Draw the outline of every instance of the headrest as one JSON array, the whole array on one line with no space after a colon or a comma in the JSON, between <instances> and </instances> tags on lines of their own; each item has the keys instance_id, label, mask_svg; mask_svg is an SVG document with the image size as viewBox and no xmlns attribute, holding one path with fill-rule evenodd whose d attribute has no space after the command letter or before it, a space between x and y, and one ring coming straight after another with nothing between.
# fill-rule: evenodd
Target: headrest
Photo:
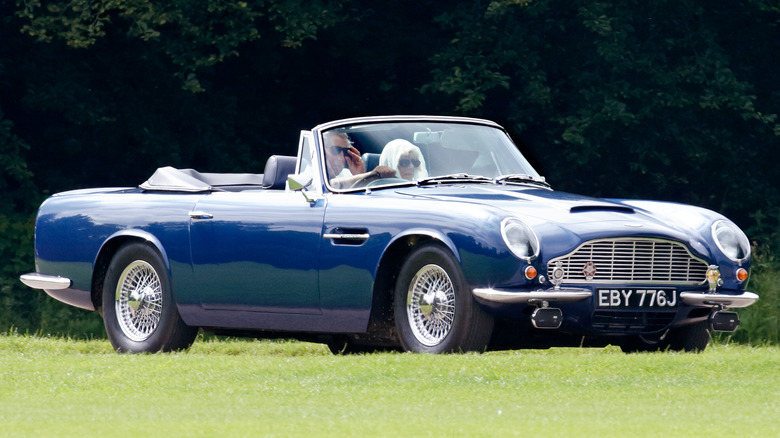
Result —
<instances>
[{"instance_id":1,"label":"headrest","mask_svg":"<svg viewBox=\"0 0 780 438\"><path fill-rule=\"evenodd\" d=\"M267 161L263 175L263 187L270 189L284 189L287 178L290 174L294 173L297 160L296 157L276 155L271 155Z\"/></svg>"},{"instance_id":2,"label":"headrest","mask_svg":"<svg viewBox=\"0 0 780 438\"><path fill-rule=\"evenodd\" d=\"M368 172L372 171L379 163L380 158L380 154L372 153L364 153L361 158L365 165L367 173Z\"/></svg>"}]
</instances>

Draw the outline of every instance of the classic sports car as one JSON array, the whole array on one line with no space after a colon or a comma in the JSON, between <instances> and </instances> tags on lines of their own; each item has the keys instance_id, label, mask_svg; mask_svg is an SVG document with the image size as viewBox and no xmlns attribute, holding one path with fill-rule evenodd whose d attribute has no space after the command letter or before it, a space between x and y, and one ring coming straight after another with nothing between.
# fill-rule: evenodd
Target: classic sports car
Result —
<instances>
[{"instance_id":1,"label":"classic sports car","mask_svg":"<svg viewBox=\"0 0 780 438\"><path fill-rule=\"evenodd\" d=\"M270 156L263 174L216 174L162 167L139 187L78 190L52 195L38 210L35 239L36 272L20 276L24 283L68 304L102 313L110 342L119 352L153 352L188 348L200 329L228 335L296 338L328 344L333 352L360 352L379 348L434 353L506 348L617 344L627 351L666 349L692 351L706 348L712 330L734 331L740 322L736 313L726 309L750 306L759 296L745 290L750 261L750 244L744 233L728 219L714 212L691 206L649 201L591 198L553 191L548 183L532 168L501 126L486 120L453 117L399 116L357 118L327 123L301 133L297 156Z\"/></svg>"}]
</instances>

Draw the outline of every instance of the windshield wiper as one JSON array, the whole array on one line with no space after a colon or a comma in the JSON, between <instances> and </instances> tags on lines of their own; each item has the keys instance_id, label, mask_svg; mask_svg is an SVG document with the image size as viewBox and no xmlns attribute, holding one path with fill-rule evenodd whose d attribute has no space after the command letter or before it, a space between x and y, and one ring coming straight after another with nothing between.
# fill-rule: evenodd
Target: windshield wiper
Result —
<instances>
[{"instance_id":1,"label":"windshield wiper","mask_svg":"<svg viewBox=\"0 0 780 438\"><path fill-rule=\"evenodd\" d=\"M545 181L544 177L535 177L531 175L525 174L509 174L496 177L494 180L495 183L500 184L511 183L515 182L520 183L530 183L540 185L544 187L551 188L550 184Z\"/></svg>"},{"instance_id":2,"label":"windshield wiper","mask_svg":"<svg viewBox=\"0 0 780 438\"><path fill-rule=\"evenodd\" d=\"M479 175L472 175L465 173L453 173L455 174L443 175L421 179L416 183L419 185L435 184L436 183L448 181L492 181L492 179Z\"/></svg>"}]
</instances>

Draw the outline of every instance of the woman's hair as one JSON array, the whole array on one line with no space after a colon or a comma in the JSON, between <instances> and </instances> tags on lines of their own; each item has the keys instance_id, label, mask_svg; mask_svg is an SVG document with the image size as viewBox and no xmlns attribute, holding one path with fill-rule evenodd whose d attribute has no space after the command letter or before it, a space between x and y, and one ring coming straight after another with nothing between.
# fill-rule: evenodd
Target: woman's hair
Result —
<instances>
[{"instance_id":1,"label":"woman's hair","mask_svg":"<svg viewBox=\"0 0 780 438\"><path fill-rule=\"evenodd\" d=\"M424 158L419 148L406 140L400 139L396 139L387 143L380 156L379 165L387 166L396 169L396 177L400 178L400 174L398 171L398 164L400 159L411 152L416 160L420 160L420 165L414 169L413 179L417 180L428 177L427 171Z\"/></svg>"}]
</instances>

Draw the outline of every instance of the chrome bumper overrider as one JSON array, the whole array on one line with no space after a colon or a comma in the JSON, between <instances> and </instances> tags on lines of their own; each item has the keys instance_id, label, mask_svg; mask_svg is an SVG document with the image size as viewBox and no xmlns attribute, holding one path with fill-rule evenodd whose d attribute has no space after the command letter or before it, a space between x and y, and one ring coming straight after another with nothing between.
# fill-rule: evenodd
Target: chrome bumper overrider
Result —
<instances>
[{"instance_id":1,"label":"chrome bumper overrider","mask_svg":"<svg viewBox=\"0 0 780 438\"><path fill-rule=\"evenodd\" d=\"M551 289L547 290L540 290L528 292L520 291L507 291L488 288L478 288L473 290L473 294L477 297L486 301L497 303L527 304L530 303L555 302L570 302L582 300L591 297L592 293L590 290L578 288L562 288L555 290Z\"/></svg>"},{"instance_id":2,"label":"chrome bumper overrider","mask_svg":"<svg viewBox=\"0 0 780 438\"><path fill-rule=\"evenodd\" d=\"M759 297L756 293L746 291L738 295L733 295L713 293L685 292L680 292L680 298L687 304L697 306L719 307L730 308L742 308L747 307L754 303Z\"/></svg>"},{"instance_id":3,"label":"chrome bumper overrider","mask_svg":"<svg viewBox=\"0 0 780 438\"><path fill-rule=\"evenodd\" d=\"M29 287L36 289L53 290L59 290L69 288L71 285L71 280L63 277L46 275L35 273L20 275L20 281Z\"/></svg>"}]
</instances>

